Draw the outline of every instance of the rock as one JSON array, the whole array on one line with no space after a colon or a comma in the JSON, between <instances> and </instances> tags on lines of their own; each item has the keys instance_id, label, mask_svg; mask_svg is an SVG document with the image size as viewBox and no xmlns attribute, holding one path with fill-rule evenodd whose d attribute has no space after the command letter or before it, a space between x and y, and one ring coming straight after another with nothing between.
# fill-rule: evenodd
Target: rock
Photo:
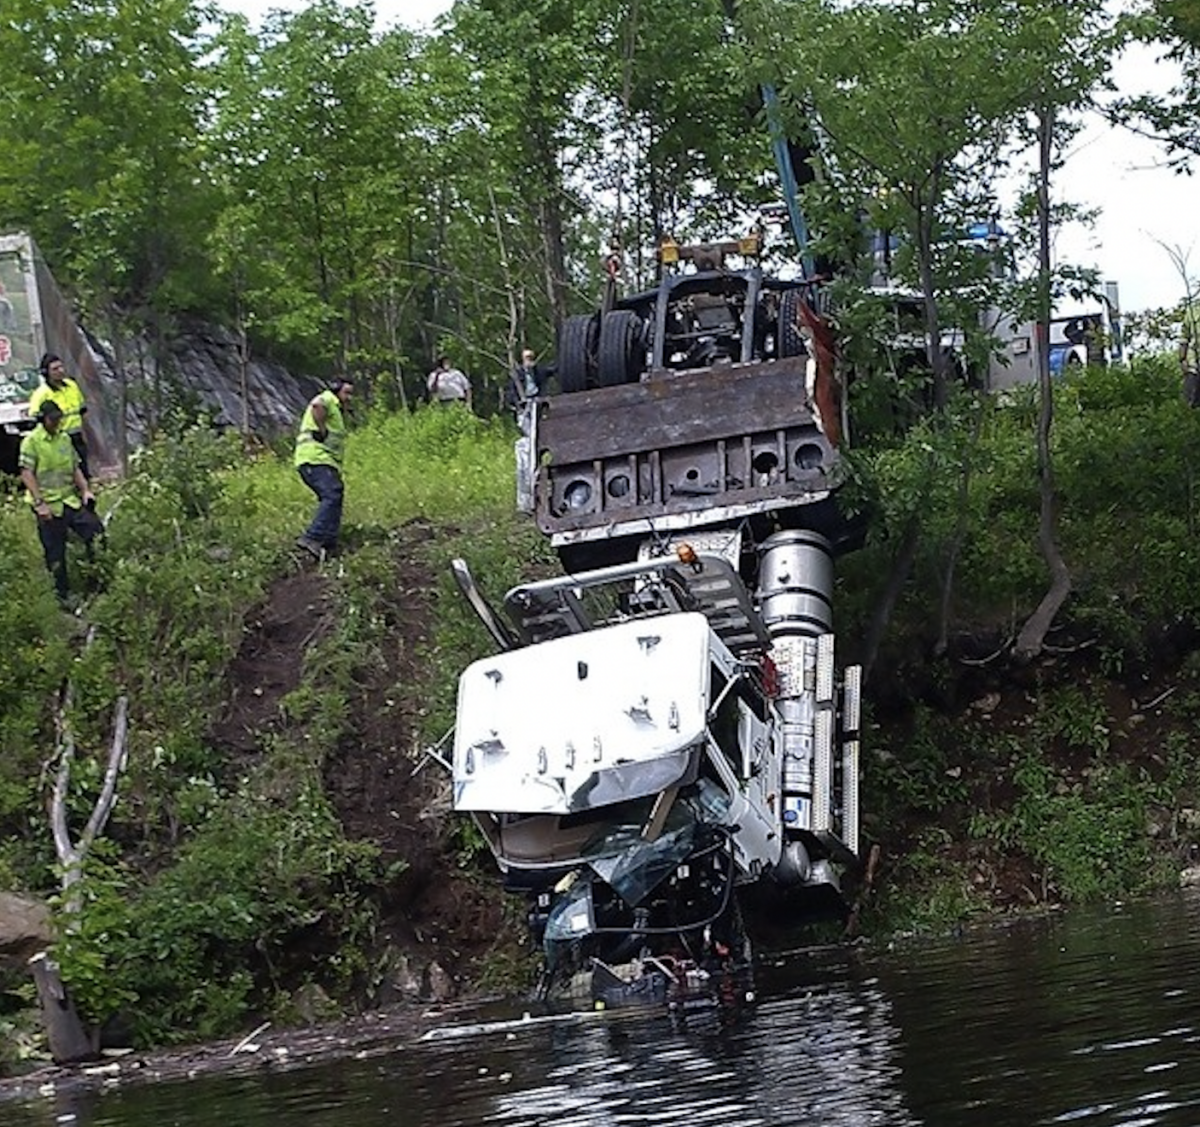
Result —
<instances>
[{"instance_id":1,"label":"rock","mask_svg":"<svg viewBox=\"0 0 1200 1127\"><path fill-rule=\"evenodd\" d=\"M310 397L323 386L314 378L294 374L265 356L251 355L243 375L236 335L223 327L201 322L186 322L167 343L161 373L156 362L156 350L149 341L141 338L124 341L126 377L129 392L126 413L127 439L131 450L143 445L158 421L153 416L155 403L172 402L199 416L210 419L215 430L240 429L244 421L261 440L292 432ZM122 399L121 380L115 368L114 346L83 329L80 346L69 348L74 370L91 404L89 432L93 463L112 471L119 464L120 426L114 408Z\"/></svg>"},{"instance_id":2,"label":"rock","mask_svg":"<svg viewBox=\"0 0 1200 1127\"><path fill-rule=\"evenodd\" d=\"M417 1001L422 993L421 975L414 969L409 956L393 948L388 951L384 960L384 969L379 990L379 1004L387 1006L397 1001Z\"/></svg>"},{"instance_id":3,"label":"rock","mask_svg":"<svg viewBox=\"0 0 1200 1127\"><path fill-rule=\"evenodd\" d=\"M33 954L49 945L54 940L49 911L45 904L37 900L5 892L0 892L0 962L25 964Z\"/></svg>"},{"instance_id":4,"label":"rock","mask_svg":"<svg viewBox=\"0 0 1200 1127\"><path fill-rule=\"evenodd\" d=\"M451 1000L456 992L453 980L447 971L436 962L431 962L428 968L429 994L431 1000L435 1002L445 1002Z\"/></svg>"},{"instance_id":5,"label":"rock","mask_svg":"<svg viewBox=\"0 0 1200 1127\"><path fill-rule=\"evenodd\" d=\"M313 1025L331 1020L340 1016L339 1007L319 985L309 982L300 987L292 994L292 1003L298 1016L308 1025Z\"/></svg>"},{"instance_id":6,"label":"rock","mask_svg":"<svg viewBox=\"0 0 1200 1127\"><path fill-rule=\"evenodd\" d=\"M1000 693L992 691L986 694L972 703L971 708L985 714L990 714L1000 705L1002 697Z\"/></svg>"}]
</instances>

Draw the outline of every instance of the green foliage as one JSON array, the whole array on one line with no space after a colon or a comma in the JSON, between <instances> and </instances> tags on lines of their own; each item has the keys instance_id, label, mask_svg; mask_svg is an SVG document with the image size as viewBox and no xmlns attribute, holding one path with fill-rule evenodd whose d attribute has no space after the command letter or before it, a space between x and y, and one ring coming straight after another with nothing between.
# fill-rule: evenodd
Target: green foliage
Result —
<instances>
[{"instance_id":1,"label":"green foliage","mask_svg":"<svg viewBox=\"0 0 1200 1127\"><path fill-rule=\"evenodd\" d=\"M0 1076L11 1070L32 1060L45 1059L46 1053L41 1033L32 1017L33 1011L11 1017L0 1015Z\"/></svg>"},{"instance_id":2,"label":"green foliage","mask_svg":"<svg viewBox=\"0 0 1200 1127\"><path fill-rule=\"evenodd\" d=\"M110 842L100 842L89 854L73 892L79 895L80 911L59 917L61 934L55 948L55 956L73 997L83 1014L101 1022L136 1002L139 995L134 985L117 972L119 961L130 948L133 924L130 917L131 879L123 869ZM62 904L61 897L54 902L59 908Z\"/></svg>"},{"instance_id":3,"label":"green foliage","mask_svg":"<svg viewBox=\"0 0 1200 1127\"><path fill-rule=\"evenodd\" d=\"M1151 887L1163 877L1155 866L1147 833L1148 782L1127 765L1097 765L1076 779L1062 777L1034 747L1021 751L1011 775L1018 794L1010 810L973 814L968 826L972 838L986 839L998 850L1022 850L1042 868L1045 890L1068 902L1085 902L1134 895Z\"/></svg>"},{"instance_id":4,"label":"green foliage","mask_svg":"<svg viewBox=\"0 0 1200 1127\"><path fill-rule=\"evenodd\" d=\"M971 760L972 754L961 724L926 708L916 708L913 714L910 728L886 734L876 729L871 742L864 779L864 808L885 822L898 820L914 812L931 814L965 802L968 792L962 764Z\"/></svg>"},{"instance_id":5,"label":"green foliage","mask_svg":"<svg viewBox=\"0 0 1200 1127\"><path fill-rule=\"evenodd\" d=\"M6 503L0 511L0 592L0 637L12 640L0 648L0 745L6 752L0 759L0 827L16 812L29 805L40 758L47 758L53 745L52 715L46 706L70 667L68 636L41 558L31 515L25 504Z\"/></svg>"},{"instance_id":6,"label":"green foliage","mask_svg":"<svg viewBox=\"0 0 1200 1127\"><path fill-rule=\"evenodd\" d=\"M1059 740L1067 750L1085 751L1100 757L1109 747L1110 726L1104 702L1099 696L1078 685L1069 685L1040 695L1033 721L1033 737L1042 741Z\"/></svg>"},{"instance_id":7,"label":"green foliage","mask_svg":"<svg viewBox=\"0 0 1200 1127\"><path fill-rule=\"evenodd\" d=\"M943 827L930 826L898 856L878 899L871 903L866 925L885 933L936 933L943 932L986 910L986 904L973 886L965 864L947 857L949 834Z\"/></svg>"},{"instance_id":8,"label":"green foliage","mask_svg":"<svg viewBox=\"0 0 1200 1127\"><path fill-rule=\"evenodd\" d=\"M403 859L381 872L373 846L348 842L323 796L320 780L325 759L347 739L364 705L361 674L395 658L409 626L394 619L394 586L402 527L415 518L455 521L465 542L439 541L420 565L446 575L449 554L464 554L512 584L541 540L512 516L512 427L453 411L422 410L411 416L373 415L349 438L346 540L353 550L325 569L333 628L309 639L300 685L280 701L279 730L261 736L262 755L234 781L207 734L248 612L278 569L284 543L306 519L313 502L291 468L269 457L246 462L236 444L202 427L164 439L138 459L131 477L112 493L105 589L87 607L96 639L71 665L81 747L105 741L114 684L122 684L132 700L129 763L114 818L114 839L137 835L156 855L147 881L136 855L93 857L84 870L84 912L62 941L64 973L87 1015L99 1019L128 1010L144 1043L227 1032L287 994L307 971L303 951L323 949L322 985L341 996L368 974L376 889L404 868ZM457 623L463 603L456 595L430 607L429 651L411 658L422 683L397 687L397 695L430 693L451 701L459 662L480 654L479 628ZM74 817L85 818L99 782L97 760L84 755L73 774Z\"/></svg>"},{"instance_id":9,"label":"green foliage","mask_svg":"<svg viewBox=\"0 0 1200 1127\"><path fill-rule=\"evenodd\" d=\"M1148 652L1148 622L1200 621L1200 592L1193 580L1200 565L1200 507L1196 454L1200 447L1200 415L1181 402L1177 364L1152 358L1124 367L1086 369L1055 385L1054 453L1061 543L1074 588L1061 621L1094 641L1114 667ZM919 422L900 438L871 442L853 452L851 506L872 514L867 546L838 564L840 621L853 630L871 614L877 576L888 573L895 550L914 521L921 530L913 572L895 614L896 629L928 634L935 623L929 609L941 605L951 547L955 550L948 628L1013 634L1041 598L1047 578L1037 538L1039 502L1032 436L1036 416L1028 389L1017 388L984 410L952 401L943 419Z\"/></svg>"},{"instance_id":10,"label":"green foliage","mask_svg":"<svg viewBox=\"0 0 1200 1127\"><path fill-rule=\"evenodd\" d=\"M134 897L114 897L120 886L89 874L83 929L63 936L63 973L89 1017L100 1020L127 1009L141 1044L163 1043L193 1036L210 1037L231 1032L244 1022L251 1006L263 1004L273 984L295 971L297 952L320 935L351 945L370 933L374 916L361 891L377 877L374 846L346 842L322 795L313 788L300 791L286 807L247 793L225 799L181 852L176 863Z\"/></svg>"}]
</instances>

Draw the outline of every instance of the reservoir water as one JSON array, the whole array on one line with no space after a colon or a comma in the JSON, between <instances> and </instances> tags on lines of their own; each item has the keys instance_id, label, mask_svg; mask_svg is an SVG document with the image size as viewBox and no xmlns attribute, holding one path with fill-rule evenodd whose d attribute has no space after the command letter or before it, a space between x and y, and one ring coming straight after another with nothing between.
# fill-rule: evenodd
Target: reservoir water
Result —
<instances>
[{"instance_id":1,"label":"reservoir water","mask_svg":"<svg viewBox=\"0 0 1200 1127\"><path fill-rule=\"evenodd\" d=\"M361 1058L295 1070L52 1095L22 1104L0 1104L0 1127L535 1127L683 1127L819 1127L1027 1127L1038 1124L1198 1127L1200 1112L1200 894L1183 893L1154 902L1080 911L968 932L954 938L802 951L774 958L759 970L753 1001L681 1016L658 1011L532 1013L518 1003L453 1014L417 1041L376 1048Z\"/></svg>"}]
</instances>

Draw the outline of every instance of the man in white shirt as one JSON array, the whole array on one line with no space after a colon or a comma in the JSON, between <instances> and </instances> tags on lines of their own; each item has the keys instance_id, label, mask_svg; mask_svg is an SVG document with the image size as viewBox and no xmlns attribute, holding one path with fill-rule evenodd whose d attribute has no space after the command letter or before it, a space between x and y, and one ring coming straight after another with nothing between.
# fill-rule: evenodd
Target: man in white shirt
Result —
<instances>
[{"instance_id":1,"label":"man in white shirt","mask_svg":"<svg viewBox=\"0 0 1200 1127\"><path fill-rule=\"evenodd\" d=\"M470 383L467 376L460 370L451 366L449 358L443 355L438 358L437 365L429 374L427 381L429 401L444 404L459 402L464 403L469 411L472 399Z\"/></svg>"}]
</instances>

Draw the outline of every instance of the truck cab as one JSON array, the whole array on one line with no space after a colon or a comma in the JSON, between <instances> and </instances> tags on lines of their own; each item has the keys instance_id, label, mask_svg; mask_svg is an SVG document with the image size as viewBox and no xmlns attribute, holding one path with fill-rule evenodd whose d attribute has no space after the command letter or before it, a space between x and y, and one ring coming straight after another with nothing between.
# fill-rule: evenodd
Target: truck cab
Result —
<instances>
[{"instance_id":1,"label":"truck cab","mask_svg":"<svg viewBox=\"0 0 1200 1127\"><path fill-rule=\"evenodd\" d=\"M730 561L741 551L735 534L721 533L721 543L696 533L669 549L646 549L638 560L519 586L508 593L503 606L512 626L506 648L469 666L460 677L452 766L453 808L474 816L510 889L529 898L532 930L545 949L547 973L560 987L580 975L609 983L608 1001L644 982L644 961L653 960L663 992L682 979L736 963L745 947L737 892L767 882L782 893L838 899L841 869L857 860L858 693L854 677L848 695L833 683L833 645L822 591L805 587L827 559L827 544L813 534L785 534L765 548L766 614Z\"/></svg>"}]
</instances>

